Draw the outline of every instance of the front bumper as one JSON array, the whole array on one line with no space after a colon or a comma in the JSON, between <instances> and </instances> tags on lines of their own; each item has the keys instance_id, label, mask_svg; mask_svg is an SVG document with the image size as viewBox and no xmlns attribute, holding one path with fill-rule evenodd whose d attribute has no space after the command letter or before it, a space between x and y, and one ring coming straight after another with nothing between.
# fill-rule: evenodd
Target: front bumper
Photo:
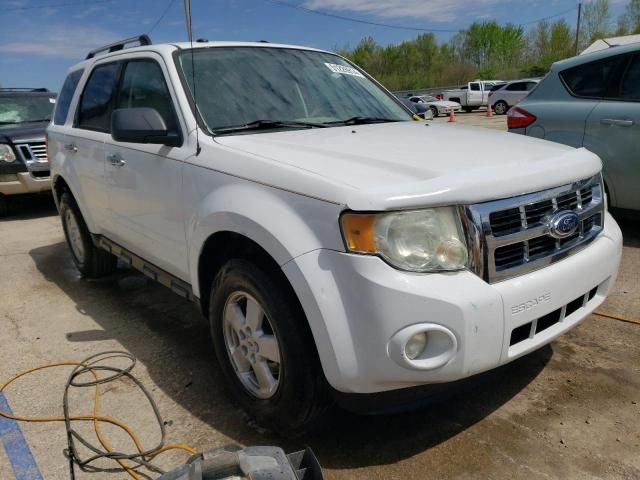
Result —
<instances>
[{"instance_id":1,"label":"front bumper","mask_svg":"<svg viewBox=\"0 0 640 480\"><path fill-rule=\"evenodd\" d=\"M50 177L35 178L28 172L19 172L14 174L16 178L9 181L0 181L0 194L7 195L13 195L31 193L39 193L49 191L51 190L51 181Z\"/></svg>"},{"instance_id":2,"label":"front bumper","mask_svg":"<svg viewBox=\"0 0 640 480\"><path fill-rule=\"evenodd\" d=\"M326 377L335 390L347 393L374 393L430 383L450 382L495 368L541 347L578 324L603 302L615 280L622 252L622 237L616 222L607 213L604 231L588 246L569 257L545 268L495 284L489 284L471 272L432 274L414 274L395 270L378 258L324 250L310 252L286 264L283 269L297 292L310 324ZM398 360L394 354L393 339L408 327L426 325L445 329L455 336L455 351L445 364L427 363L421 369ZM566 309L581 297L584 301L572 313L537 333L535 327L537 320ZM513 331L526 325L532 325L526 338L517 338Z\"/></svg>"}]
</instances>

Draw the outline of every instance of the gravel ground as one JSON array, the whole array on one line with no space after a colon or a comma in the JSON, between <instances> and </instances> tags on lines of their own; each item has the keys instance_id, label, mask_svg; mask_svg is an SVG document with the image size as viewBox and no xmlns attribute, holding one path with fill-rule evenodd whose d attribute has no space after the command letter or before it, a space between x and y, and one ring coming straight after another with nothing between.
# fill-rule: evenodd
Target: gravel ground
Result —
<instances>
[{"instance_id":1,"label":"gravel ground","mask_svg":"<svg viewBox=\"0 0 640 480\"><path fill-rule=\"evenodd\" d=\"M227 444L279 444L289 451L309 445L316 451L329 480L366 479L591 479L640 479L640 326L594 316L554 343L495 372L453 396L411 413L365 417L340 411L331 413L324 432L293 440L259 428L231 403L220 385L221 374L213 361L207 330L194 306L134 272L123 268L108 278L92 282L81 279L73 266L50 198L24 198L13 204L13 214L0 223L0 378L4 379L21 370L57 360L78 360L103 350L127 350L140 359L134 373L150 389L164 417L169 441L186 443L204 451ZM639 320L640 294L640 222L622 221L625 238L623 266L613 293L599 310ZM14 412L31 415L60 414L63 385L70 371L64 368L31 376L5 393ZM67 442L62 424L20 424L45 480L69 479L67 463L62 452ZM102 411L129 423L147 446L156 442L158 433L144 400L130 382L117 382L107 388ZM91 395L85 392L72 396L72 408L78 413L90 411ZM171 452L158 461L165 469L180 464L187 455ZM0 447L0 479L15 478L7 457ZM104 428L115 447L130 450L131 444L111 429ZM79 479L125 478L125 474L80 474ZM460 124L476 116L476 123L484 122L482 114L459 114ZM485 122L505 121L502 116Z\"/></svg>"}]
</instances>

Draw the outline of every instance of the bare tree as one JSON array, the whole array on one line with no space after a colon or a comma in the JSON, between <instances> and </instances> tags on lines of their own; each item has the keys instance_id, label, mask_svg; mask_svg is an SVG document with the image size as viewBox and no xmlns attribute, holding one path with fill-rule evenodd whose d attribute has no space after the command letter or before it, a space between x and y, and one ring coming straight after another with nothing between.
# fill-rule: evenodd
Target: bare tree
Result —
<instances>
[{"instance_id":1,"label":"bare tree","mask_svg":"<svg viewBox=\"0 0 640 480\"><path fill-rule=\"evenodd\" d=\"M611 17L609 0L594 0L584 5L582 16L582 25L580 39L580 48L585 48L595 40L606 37L610 31L610 27Z\"/></svg>"}]
</instances>

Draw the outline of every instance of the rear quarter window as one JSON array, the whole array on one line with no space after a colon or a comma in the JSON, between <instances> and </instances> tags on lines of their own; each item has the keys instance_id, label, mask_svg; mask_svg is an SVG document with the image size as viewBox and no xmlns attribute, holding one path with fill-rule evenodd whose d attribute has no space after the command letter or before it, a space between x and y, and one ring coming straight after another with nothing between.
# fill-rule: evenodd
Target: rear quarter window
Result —
<instances>
[{"instance_id":1,"label":"rear quarter window","mask_svg":"<svg viewBox=\"0 0 640 480\"><path fill-rule=\"evenodd\" d=\"M72 100L76 89L84 70L80 69L69 73L65 80L57 100L53 123L57 125L63 125L66 120L70 106Z\"/></svg>"}]
</instances>

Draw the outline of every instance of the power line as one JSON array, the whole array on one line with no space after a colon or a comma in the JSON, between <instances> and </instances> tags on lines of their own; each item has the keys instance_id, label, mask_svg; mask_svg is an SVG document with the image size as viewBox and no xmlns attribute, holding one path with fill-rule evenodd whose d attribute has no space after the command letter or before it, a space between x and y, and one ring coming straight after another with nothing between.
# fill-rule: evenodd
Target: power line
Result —
<instances>
[{"instance_id":1,"label":"power line","mask_svg":"<svg viewBox=\"0 0 640 480\"><path fill-rule=\"evenodd\" d=\"M10 11L20 11L29 10L44 9L71 6L100 4L105 3L110 3L114 0L86 0L82 1L73 1L60 3L35 5L29 6L1 8L3 12Z\"/></svg>"},{"instance_id":2,"label":"power line","mask_svg":"<svg viewBox=\"0 0 640 480\"><path fill-rule=\"evenodd\" d=\"M147 35L150 35L153 30L157 27L164 18L174 4L175 0L170 0L165 9L161 15L153 25L147 32Z\"/></svg>"},{"instance_id":3,"label":"power line","mask_svg":"<svg viewBox=\"0 0 640 480\"><path fill-rule=\"evenodd\" d=\"M369 25L395 29L414 31L440 33L458 33L461 29L456 30L446 29L431 29L391 24L370 21L326 12L309 8L282 0L262 0L270 3L281 6L299 10L307 13L314 14L336 19ZM565 15L577 9L577 6L562 12L531 21L519 23L519 25L529 25L548 20Z\"/></svg>"},{"instance_id":4,"label":"power line","mask_svg":"<svg viewBox=\"0 0 640 480\"><path fill-rule=\"evenodd\" d=\"M369 21L361 19L358 19L330 13L312 9L299 5L286 2L282 0L264 0L274 4L304 11L308 13L320 15L327 17L364 24L389 28L414 31L444 33L456 33L460 30L434 29L429 29L414 27L389 24Z\"/></svg>"}]
</instances>

